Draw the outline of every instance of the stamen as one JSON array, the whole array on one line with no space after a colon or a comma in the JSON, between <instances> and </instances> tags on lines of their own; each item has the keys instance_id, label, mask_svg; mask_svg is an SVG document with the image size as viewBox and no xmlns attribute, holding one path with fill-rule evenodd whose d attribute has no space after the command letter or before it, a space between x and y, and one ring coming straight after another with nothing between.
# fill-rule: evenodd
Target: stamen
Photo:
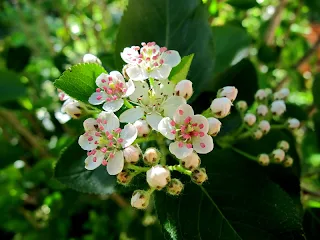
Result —
<instances>
[{"instance_id":1,"label":"stamen","mask_svg":"<svg viewBox=\"0 0 320 240\"><path fill-rule=\"evenodd\" d=\"M91 135L88 139L88 141L93 141L93 137Z\"/></svg>"},{"instance_id":2,"label":"stamen","mask_svg":"<svg viewBox=\"0 0 320 240\"><path fill-rule=\"evenodd\" d=\"M175 126L176 124L174 120L171 120L170 124L171 126Z\"/></svg>"},{"instance_id":3,"label":"stamen","mask_svg":"<svg viewBox=\"0 0 320 240\"><path fill-rule=\"evenodd\" d=\"M182 148L183 146L183 142L179 142L178 145L179 148Z\"/></svg>"},{"instance_id":4,"label":"stamen","mask_svg":"<svg viewBox=\"0 0 320 240\"><path fill-rule=\"evenodd\" d=\"M96 92L100 92L102 90L100 88L96 88Z\"/></svg>"},{"instance_id":5,"label":"stamen","mask_svg":"<svg viewBox=\"0 0 320 240\"><path fill-rule=\"evenodd\" d=\"M104 79L102 79L101 82L104 83L107 81Z\"/></svg>"},{"instance_id":6,"label":"stamen","mask_svg":"<svg viewBox=\"0 0 320 240\"><path fill-rule=\"evenodd\" d=\"M206 134L203 132L199 132L201 138L202 137Z\"/></svg>"},{"instance_id":7,"label":"stamen","mask_svg":"<svg viewBox=\"0 0 320 240\"><path fill-rule=\"evenodd\" d=\"M106 161L108 160L103 159L102 164L104 166L106 166L108 162Z\"/></svg>"},{"instance_id":8,"label":"stamen","mask_svg":"<svg viewBox=\"0 0 320 240\"><path fill-rule=\"evenodd\" d=\"M191 149L193 147L191 143L188 143L187 146L188 149Z\"/></svg>"},{"instance_id":9,"label":"stamen","mask_svg":"<svg viewBox=\"0 0 320 240\"><path fill-rule=\"evenodd\" d=\"M97 158L95 156L93 159L93 162L96 162L97 160Z\"/></svg>"},{"instance_id":10,"label":"stamen","mask_svg":"<svg viewBox=\"0 0 320 240\"><path fill-rule=\"evenodd\" d=\"M114 153L110 153L109 156L110 158L114 158L115 154L114 156Z\"/></svg>"},{"instance_id":11,"label":"stamen","mask_svg":"<svg viewBox=\"0 0 320 240\"><path fill-rule=\"evenodd\" d=\"M200 129L203 129L204 128L204 124L201 123L199 126Z\"/></svg>"},{"instance_id":12,"label":"stamen","mask_svg":"<svg viewBox=\"0 0 320 240\"><path fill-rule=\"evenodd\" d=\"M203 143L200 143L201 148L205 148L207 146Z\"/></svg>"},{"instance_id":13,"label":"stamen","mask_svg":"<svg viewBox=\"0 0 320 240\"><path fill-rule=\"evenodd\" d=\"M99 94L96 98L97 100L101 100L102 98L101 94L100 96Z\"/></svg>"},{"instance_id":14,"label":"stamen","mask_svg":"<svg viewBox=\"0 0 320 240\"><path fill-rule=\"evenodd\" d=\"M191 122L192 118L189 116L185 119L184 123L187 124L189 124Z\"/></svg>"},{"instance_id":15,"label":"stamen","mask_svg":"<svg viewBox=\"0 0 320 240\"><path fill-rule=\"evenodd\" d=\"M181 110L178 111L180 115L184 115L182 114L184 113L183 110L179 109Z\"/></svg>"},{"instance_id":16,"label":"stamen","mask_svg":"<svg viewBox=\"0 0 320 240\"><path fill-rule=\"evenodd\" d=\"M114 139L113 138L113 135L111 134L110 134L106 137L110 140Z\"/></svg>"},{"instance_id":17,"label":"stamen","mask_svg":"<svg viewBox=\"0 0 320 240\"><path fill-rule=\"evenodd\" d=\"M171 132L172 134L176 134L176 130L171 130Z\"/></svg>"},{"instance_id":18,"label":"stamen","mask_svg":"<svg viewBox=\"0 0 320 240\"><path fill-rule=\"evenodd\" d=\"M108 148L104 147L100 149L101 152L106 153L107 149Z\"/></svg>"},{"instance_id":19,"label":"stamen","mask_svg":"<svg viewBox=\"0 0 320 240\"><path fill-rule=\"evenodd\" d=\"M119 133L123 130L120 128L118 128L114 130L115 133Z\"/></svg>"}]
</instances>

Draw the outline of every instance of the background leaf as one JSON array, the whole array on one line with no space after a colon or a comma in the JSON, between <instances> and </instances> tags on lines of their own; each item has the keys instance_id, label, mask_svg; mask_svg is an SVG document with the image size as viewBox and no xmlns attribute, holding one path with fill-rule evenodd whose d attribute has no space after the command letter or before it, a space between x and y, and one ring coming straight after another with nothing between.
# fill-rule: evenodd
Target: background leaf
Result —
<instances>
[{"instance_id":1,"label":"background leaf","mask_svg":"<svg viewBox=\"0 0 320 240\"><path fill-rule=\"evenodd\" d=\"M15 100L20 97L26 96L26 88L24 84L20 81L20 76L15 73L10 71L0 70L0 80L1 78L0 85L0 102L5 102Z\"/></svg>"},{"instance_id":2,"label":"background leaf","mask_svg":"<svg viewBox=\"0 0 320 240\"><path fill-rule=\"evenodd\" d=\"M188 74L194 55L195 54L191 54L182 58L180 63L175 67L172 70L169 77L170 80L176 83L182 80L188 79L187 78Z\"/></svg>"}]
</instances>

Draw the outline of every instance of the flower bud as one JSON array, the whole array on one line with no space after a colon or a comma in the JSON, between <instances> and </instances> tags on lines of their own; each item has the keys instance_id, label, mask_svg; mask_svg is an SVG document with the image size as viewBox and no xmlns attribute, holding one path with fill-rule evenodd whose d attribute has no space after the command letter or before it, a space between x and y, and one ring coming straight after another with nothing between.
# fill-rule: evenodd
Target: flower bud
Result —
<instances>
[{"instance_id":1,"label":"flower bud","mask_svg":"<svg viewBox=\"0 0 320 240\"><path fill-rule=\"evenodd\" d=\"M272 153L273 158L275 161L275 162L279 163L283 161L285 157L285 152L281 149L275 149Z\"/></svg>"},{"instance_id":2,"label":"flower bud","mask_svg":"<svg viewBox=\"0 0 320 240\"><path fill-rule=\"evenodd\" d=\"M218 118L222 118L227 116L230 112L231 107L232 105L231 101L227 98L225 97L221 97L223 98L217 98L213 100L210 107L213 114Z\"/></svg>"},{"instance_id":3,"label":"flower bud","mask_svg":"<svg viewBox=\"0 0 320 240\"><path fill-rule=\"evenodd\" d=\"M161 153L155 148L147 148L145 152L143 157L144 161L147 165L154 165L158 163L161 157Z\"/></svg>"},{"instance_id":4,"label":"flower bud","mask_svg":"<svg viewBox=\"0 0 320 240\"><path fill-rule=\"evenodd\" d=\"M269 157L268 155L263 153L264 154L260 154L258 158L259 165L260 163L262 166L266 166L269 165L270 161Z\"/></svg>"},{"instance_id":5,"label":"flower bud","mask_svg":"<svg viewBox=\"0 0 320 240\"><path fill-rule=\"evenodd\" d=\"M193 92L192 82L189 80L180 80L182 81L178 82L175 88L175 93L177 96L181 96L187 100L192 96Z\"/></svg>"},{"instance_id":6,"label":"flower bud","mask_svg":"<svg viewBox=\"0 0 320 240\"><path fill-rule=\"evenodd\" d=\"M124 158L127 163L137 163L140 158L140 154L141 150L136 147L132 145L131 145L127 147L123 150L123 152Z\"/></svg>"},{"instance_id":7,"label":"flower bud","mask_svg":"<svg viewBox=\"0 0 320 240\"><path fill-rule=\"evenodd\" d=\"M271 127L269 122L265 120L262 120L259 124L259 126L258 124L260 130L265 134L269 132Z\"/></svg>"},{"instance_id":8,"label":"flower bud","mask_svg":"<svg viewBox=\"0 0 320 240\"><path fill-rule=\"evenodd\" d=\"M254 125L256 121L256 117L255 115L251 113L247 113L246 115L245 113L244 119L243 119L245 123L249 126L253 126Z\"/></svg>"},{"instance_id":9,"label":"flower bud","mask_svg":"<svg viewBox=\"0 0 320 240\"><path fill-rule=\"evenodd\" d=\"M102 64L100 59L94 55L92 54L85 54L83 57L83 62L86 63L96 63L101 65Z\"/></svg>"},{"instance_id":10,"label":"flower bud","mask_svg":"<svg viewBox=\"0 0 320 240\"><path fill-rule=\"evenodd\" d=\"M179 195L183 189L184 186L182 182L178 179L172 179L167 186L167 192L172 195Z\"/></svg>"},{"instance_id":11,"label":"flower bud","mask_svg":"<svg viewBox=\"0 0 320 240\"><path fill-rule=\"evenodd\" d=\"M239 101L236 103L236 107L239 111L243 112L247 110L248 106L246 101Z\"/></svg>"},{"instance_id":12,"label":"flower bud","mask_svg":"<svg viewBox=\"0 0 320 240\"><path fill-rule=\"evenodd\" d=\"M198 168L200 169L195 169L192 173L191 178L194 183L195 181L195 183L200 185L208 179L208 176L207 176L205 168Z\"/></svg>"},{"instance_id":13,"label":"flower bud","mask_svg":"<svg viewBox=\"0 0 320 240\"><path fill-rule=\"evenodd\" d=\"M127 73L128 72L126 72L129 67L129 64L127 64L123 66L122 71L122 75L123 75L125 79L130 79L130 78Z\"/></svg>"},{"instance_id":14,"label":"flower bud","mask_svg":"<svg viewBox=\"0 0 320 240\"><path fill-rule=\"evenodd\" d=\"M136 208L139 209L144 209L148 207L149 203L149 201L150 197L147 191L141 190L136 190L135 192L134 190L131 200L131 206Z\"/></svg>"},{"instance_id":15,"label":"flower bud","mask_svg":"<svg viewBox=\"0 0 320 240\"><path fill-rule=\"evenodd\" d=\"M272 93L272 89L268 88L265 88L264 90L267 96L271 95Z\"/></svg>"},{"instance_id":16,"label":"flower bud","mask_svg":"<svg viewBox=\"0 0 320 240\"><path fill-rule=\"evenodd\" d=\"M271 108L271 112L275 115L279 116L283 114L286 110L286 106L283 100L277 100L273 102L272 101Z\"/></svg>"},{"instance_id":17,"label":"flower bud","mask_svg":"<svg viewBox=\"0 0 320 240\"><path fill-rule=\"evenodd\" d=\"M268 94L267 93L264 89L260 89L256 92L255 97L255 99L259 101L262 101L266 99Z\"/></svg>"},{"instance_id":18,"label":"flower bud","mask_svg":"<svg viewBox=\"0 0 320 240\"><path fill-rule=\"evenodd\" d=\"M147 181L150 187L157 188L158 190L161 189L167 185L170 180L170 174L169 170L160 165L156 165L149 169L146 174L147 177Z\"/></svg>"},{"instance_id":19,"label":"flower bud","mask_svg":"<svg viewBox=\"0 0 320 240\"><path fill-rule=\"evenodd\" d=\"M133 176L129 170L124 169L119 173L117 175L117 182L120 184L124 185L128 185L131 181L133 178Z\"/></svg>"},{"instance_id":20,"label":"flower bud","mask_svg":"<svg viewBox=\"0 0 320 240\"><path fill-rule=\"evenodd\" d=\"M280 141L277 146L279 147L277 148L279 148L286 152L289 150L290 146L288 142L283 140L284 141Z\"/></svg>"},{"instance_id":21,"label":"flower bud","mask_svg":"<svg viewBox=\"0 0 320 240\"><path fill-rule=\"evenodd\" d=\"M98 127L98 125L96 119L92 118L90 118L86 119L83 123L83 126L86 132L88 131L92 131L97 129Z\"/></svg>"},{"instance_id":22,"label":"flower bud","mask_svg":"<svg viewBox=\"0 0 320 240\"><path fill-rule=\"evenodd\" d=\"M80 118L83 113L83 109L84 110L80 103L77 101L73 101L69 103L64 106L64 111L70 116L75 119L76 119Z\"/></svg>"},{"instance_id":23,"label":"flower bud","mask_svg":"<svg viewBox=\"0 0 320 240\"><path fill-rule=\"evenodd\" d=\"M274 93L274 99L277 100L283 100L287 98L289 96L290 92L288 88L283 88L278 91Z\"/></svg>"},{"instance_id":24,"label":"flower bud","mask_svg":"<svg viewBox=\"0 0 320 240\"><path fill-rule=\"evenodd\" d=\"M258 140L262 138L263 134L264 133L260 130L256 130L253 134L252 137L256 140Z\"/></svg>"},{"instance_id":25,"label":"flower bud","mask_svg":"<svg viewBox=\"0 0 320 240\"><path fill-rule=\"evenodd\" d=\"M212 117L208 118L207 118L209 125L209 129L208 134L212 136L216 136L220 131L221 126L221 122L217 119Z\"/></svg>"},{"instance_id":26,"label":"flower bud","mask_svg":"<svg viewBox=\"0 0 320 240\"><path fill-rule=\"evenodd\" d=\"M150 128L147 122L145 121L147 120L138 120L133 124L137 129L139 138L140 137L144 137L148 135L150 131Z\"/></svg>"},{"instance_id":27,"label":"flower bud","mask_svg":"<svg viewBox=\"0 0 320 240\"><path fill-rule=\"evenodd\" d=\"M192 171L193 170L199 167L200 163L200 158L197 153L193 152L190 155L182 159L181 160L181 165L185 168Z\"/></svg>"},{"instance_id":28,"label":"flower bud","mask_svg":"<svg viewBox=\"0 0 320 240\"><path fill-rule=\"evenodd\" d=\"M288 124L290 129L295 129L299 128L300 124L300 121L299 120L295 118L292 118L288 120Z\"/></svg>"},{"instance_id":29,"label":"flower bud","mask_svg":"<svg viewBox=\"0 0 320 240\"><path fill-rule=\"evenodd\" d=\"M262 116L262 117L266 116L269 110L267 106L265 105L259 105L257 108L257 114L258 116Z\"/></svg>"},{"instance_id":30,"label":"flower bud","mask_svg":"<svg viewBox=\"0 0 320 240\"><path fill-rule=\"evenodd\" d=\"M284 166L287 167L291 167L293 164L293 158L292 158L289 156L288 155L283 163Z\"/></svg>"},{"instance_id":31,"label":"flower bud","mask_svg":"<svg viewBox=\"0 0 320 240\"><path fill-rule=\"evenodd\" d=\"M238 89L232 86L226 86L219 90L217 96L219 98L224 97L228 98L232 103L236 98L238 93Z\"/></svg>"}]
</instances>

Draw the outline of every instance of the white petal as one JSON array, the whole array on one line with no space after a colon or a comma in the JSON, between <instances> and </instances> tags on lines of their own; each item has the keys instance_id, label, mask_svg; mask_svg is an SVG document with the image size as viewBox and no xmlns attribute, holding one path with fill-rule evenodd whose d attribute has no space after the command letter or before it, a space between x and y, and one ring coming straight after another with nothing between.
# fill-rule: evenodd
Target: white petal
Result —
<instances>
[{"instance_id":1,"label":"white petal","mask_svg":"<svg viewBox=\"0 0 320 240\"><path fill-rule=\"evenodd\" d=\"M111 71L109 74L113 79L119 81L123 83L125 83L124 77L123 76L120 72L116 71Z\"/></svg>"},{"instance_id":2,"label":"white petal","mask_svg":"<svg viewBox=\"0 0 320 240\"><path fill-rule=\"evenodd\" d=\"M172 69L172 67L171 66L167 64L165 64L161 65L162 66L156 68L149 73L149 76L155 79L159 79L157 80L163 79L167 79L169 76Z\"/></svg>"},{"instance_id":3,"label":"white petal","mask_svg":"<svg viewBox=\"0 0 320 240\"><path fill-rule=\"evenodd\" d=\"M153 129L157 131L158 131L158 125L160 121L161 121L163 117L160 114L156 113L151 113L146 116L146 120L148 123L152 128Z\"/></svg>"},{"instance_id":4,"label":"white petal","mask_svg":"<svg viewBox=\"0 0 320 240\"><path fill-rule=\"evenodd\" d=\"M209 129L209 124L208 119L201 115L194 115L192 118L192 123L196 123L198 124L195 128L196 131L205 132L203 133L208 133Z\"/></svg>"},{"instance_id":5,"label":"white petal","mask_svg":"<svg viewBox=\"0 0 320 240\"><path fill-rule=\"evenodd\" d=\"M92 134L88 134L88 132L86 136L86 134L81 135L78 140L78 143L82 149L89 151L96 149L96 148L98 144L95 143L99 138L94 135L95 132L92 132ZM90 141L89 142L88 138L91 137L94 139Z\"/></svg>"},{"instance_id":6,"label":"white petal","mask_svg":"<svg viewBox=\"0 0 320 240\"><path fill-rule=\"evenodd\" d=\"M137 58L139 55L138 51L135 50L131 48L127 47L123 50L124 51L120 53L121 57L126 63L131 64L135 64L135 60L134 62L133 59Z\"/></svg>"},{"instance_id":7,"label":"white petal","mask_svg":"<svg viewBox=\"0 0 320 240\"><path fill-rule=\"evenodd\" d=\"M93 105L98 105L103 103L104 102L105 102L107 96L105 92L94 92L89 98L88 102ZM99 97L101 96L101 99L99 100L96 98Z\"/></svg>"},{"instance_id":8,"label":"white petal","mask_svg":"<svg viewBox=\"0 0 320 240\"><path fill-rule=\"evenodd\" d=\"M118 117L113 113L102 112L98 115L98 119L101 119L102 121L103 122L99 124L102 124L104 127L104 131L111 131L117 128L119 128L120 125ZM106 124L103 123L104 120L106 120Z\"/></svg>"},{"instance_id":9,"label":"white petal","mask_svg":"<svg viewBox=\"0 0 320 240\"><path fill-rule=\"evenodd\" d=\"M159 123L158 126L158 130L162 135L171 140L174 140L175 138L175 134L171 132L175 130L175 127L170 124L172 120L168 117L164 117Z\"/></svg>"},{"instance_id":10,"label":"white petal","mask_svg":"<svg viewBox=\"0 0 320 240\"><path fill-rule=\"evenodd\" d=\"M97 77L96 81L96 85L101 88L104 86L107 86L108 78L108 74L104 73L102 73ZM106 80L105 81L103 84L102 80Z\"/></svg>"},{"instance_id":11,"label":"white petal","mask_svg":"<svg viewBox=\"0 0 320 240\"><path fill-rule=\"evenodd\" d=\"M129 97L132 101L138 102L138 99L148 99L148 95L149 85L145 82L140 81L136 81L134 82L135 90Z\"/></svg>"},{"instance_id":12,"label":"white petal","mask_svg":"<svg viewBox=\"0 0 320 240\"><path fill-rule=\"evenodd\" d=\"M137 65L130 65L126 70L127 75L128 73L129 78L133 80L140 81L144 80L148 78L148 74L147 73L144 69Z\"/></svg>"},{"instance_id":13,"label":"white petal","mask_svg":"<svg viewBox=\"0 0 320 240\"><path fill-rule=\"evenodd\" d=\"M173 50L168 50L170 51L167 51L162 54L162 58L164 61L164 63L170 65L171 67L175 67L176 66L180 63L181 59L181 58L178 52Z\"/></svg>"},{"instance_id":14,"label":"white petal","mask_svg":"<svg viewBox=\"0 0 320 240\"><path fill-rule=\"evenodd\" d=\"M123 105L124 101L123 99L118 99L118 100L107 102L106 101L102 107L106 112L115 112L119 110Z\"/></svg>"},{"instance_id":15,"label":"white petal","mask_svg":"<svg viewBox=\"0 0 320 240\"><path fill-rule=\"evenodd\" d=\"M194 116L194 112L191 106L187 104L183 104L178 107L173 116L173 120L177 123L181 124L185 122L184 121L188 116L192 117Z\"/></svg>"},{"instance_id":16,"label":"white petal","mask_svg":"<svg viewBox=\"0 0 320 240\"><path fill-rule=\"evenodd\" d=\"M127 110L122 113L119 118L120 120L120 122L126 122L133 123L137 120L143 117L144 115L144 110L140 107L136 107Z\"/></svg>"},{"instance_id":17,"label":"white petal","mask_svg":"<svg viewBox=\"0 0 320 240\"><path fill-rule=\"evenodd\" d=\"M125 125L123 130L121 131L120 136L123 140L123 142L121 144L123 148L130 146L136 139L138 133L137 128L130 123L126 125Z\"/></svg>"},{"instance_id":18,"label":"white petal","mask_svg":"<svg viewBox=\"0 0 320 240\"><path fill-rule=\"evenodd\" d=\"M132 80L130 79L129 81L125 83L126 85L127 90L124 95L124 97L127 97L133 94L135 90L135 86Z\"/></svg>"},{"instance_id":19,"label":"white petal","mask_svg":"<svg viewBox=\"0 0 320 240\"><path fill-rule=\"evenodd\" d=\"M92 155L88 156L85 160L85 168L88 170L93 170L100 166L102 162L104 157L104 153L102 153L102 152L98 150L95 155ZM95 156L96 160L94 162L93 160Z\"/></svg>"},{"instance_id":20,"label":"white petal","mask_svg":"<svg viewBox=\"0 0 320 240\"><path fill-rule=\"evenodd\" d=\"M194 137L192 140L193 147L196 152L201 154L205 154L211 152L213 150L214 146L212 137L206 134L202 137Z\"/></svg>"},{"instance_id":21,"label":"white petal","mask_svg":"<svg viewBox=\"0 0 320 240\"><path fill-rule=\"evenodd\" d=\"M153 89L156 97L161 98L163 98L165 96L169 96L169 97L174 95L175 84L167 79L162 79L164 80L155 81L155 83Z\"/></svg>"},{"instance_id":22,"label":"white petal","mask_svg":"<svg viewBox=\"0 0 320 240\"><path fill-rule=\"evenodd\" d=\"M116 151L114 157L109 159L108 161L107 168L107 172L111 175L116 175L121 172L124 166L124 160L123 151Z\"/></svg>"},{"instance_id":23,"label":"white petal","mask_svg":"<svg viewBox=\"0 0 320 240\"><path fill-rule=\"evenodd\" d=\"M186 104L186 99L180 96L171 96L173 97L169 97L163 104L164 114L164 116L169 116L167 117L173 118L173 116L179 106L183 104Z\"/></svg>"},{"instance_id":24,"label":"white petal","mask_svg":"<svg viewBox=\"0 0 320 240\"><path fill-rule=\"evenodd\" d=\"M179 143L177 142L172 142L169 146L169 148L170 152L178 158L178 159L182 159L190 155L193 151L193 149L192 148L188 148L187 149L186 144L182 144L184 145L181 147L178 146Z\"/></svg>"}]
</instances>

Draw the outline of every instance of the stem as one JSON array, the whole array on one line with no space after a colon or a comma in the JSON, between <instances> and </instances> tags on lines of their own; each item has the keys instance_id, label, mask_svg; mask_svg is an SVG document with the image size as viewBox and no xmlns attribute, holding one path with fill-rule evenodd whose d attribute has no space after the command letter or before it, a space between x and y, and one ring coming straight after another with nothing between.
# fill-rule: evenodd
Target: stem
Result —
<instances>
[{"instance_id":1,"label":"stem","mask_svg":"<svg viewBox=\"0 0 320 240\"><path fill-rule=\"evenodd\" d=\"M159 146L161 154L161 157L160 164L164 166L165 164L166 166L166 156L168 155L168 151L164 141L163 137L158 136L160 137L156 138L157 143Z\"/></svg>"},{"instance_id":2,"label":"stem","mask_svg":"<svg viewBox=\"0 0 320 240\"><path fill-rule=\"evenodd\" d=\"M283 129L287 128L287 126L283 124L278 124L276 125L271 125L271 129Z\"/></svg>"},{"instance_id":3,"label":"stem","mask_svg":"<svg viewBox=\"0 0 320 240\"><path fill-rule=\"evenodd\" d=\"M190 176L192 175L192 172L188 170L187 170L180 165L176 165L172 166L168 166L168 169L171 171L177 171L183 174Z\"/></svg>"},{"instance_id":4,"label":"stem","mask_svg":"<svg viewBox=\"0 0 320 240\"><path fill-rule=\"evenodd\" d=\"M136 139L134 143L135 144L144 143L142 142L156 141L158 140L156 136L153 136L149 137L144 137Z\"/></svg>"},{"instance_id":5,"label":"stem","mask_svg":"<svg viewBox=\"0 0 320 240\"><path fill-rule=\"evenodd\" d=\"M133 108L135 107L126 99L124 99L124 105L128 108L130 109Z\"/></svg>"},{"instance_id":6,"label":"stem","mask_svg":"<svg viewBox=\"0 0 320 240\"><path fill-rule=\"evenodd\" d=\"M257 158L256 157L245 152L237 148L233 147L230 148L235 152L236 152L241 155L242 155L251 160L256 161L257 161Z\"/></svg>"},{"instance_id":7,"label":"stem","mask_svg":"<svg viewBox=\"0 0 320 240\"><path fill-rule=\"evenodd\" d=\"M201 115L202 115L207 118L209 117L213 117L213 116L212 112L210 108L206 109L205 111L203 111Z\"/></svg>"},{"instance_id":8,"label":"stem","mask_svg":"<svg viewBox=\"0 0 320 240\"><path fill-rule=\"evenodd\" d=\"M127 167L125 168L133 170L137 172L145 172L149 170L151 168L149 167L142 167L131 164L129 164L125 166Z\"/></svg>"}]
</instances>

